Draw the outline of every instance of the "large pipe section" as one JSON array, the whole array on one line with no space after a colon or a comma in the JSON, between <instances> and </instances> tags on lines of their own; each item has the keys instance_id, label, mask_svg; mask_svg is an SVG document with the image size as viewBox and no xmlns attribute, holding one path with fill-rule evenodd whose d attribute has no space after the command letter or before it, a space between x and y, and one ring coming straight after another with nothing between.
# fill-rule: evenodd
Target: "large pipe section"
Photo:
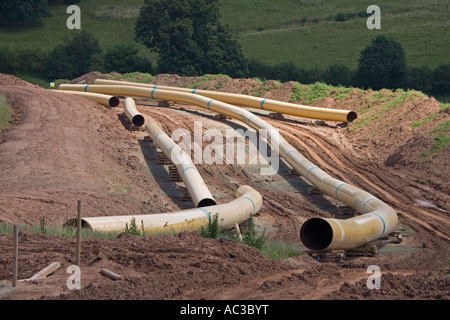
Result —
<instances>
[{"instance_id":1,"label":"large pipe section","mask_svg":"<svg viewBox=\"0 0 450 320\"><path fill-rule=\"evenodd\" d=\"M86 98L99 104L108 107L116 107L120 104L120 100L118 97L104 94L87 92L72 91L60 90L53 90L53 92L57 92L69 94L73 94L86 97Z\"/></svg>"},{"instance_id":2,"label":"large pipe section","mask_svg":"<svg viewBox=\"0 0 450 320\"><path fill-rule=\"evenodd\" d=\"M191 160L190 156L186 154L182 148L177 144L160 128L155 123L150 123L145 126L145 128L152 140L160 147L163 152L175 165L180 176L183 181L190 196L193 202L196 207L202 207L216 205L214 198L206 185L199 172Z\"/></svg>"},{"instance_id":3,"label":"large pipe section","mask_svg":"<svg viewBox=\"0 0 450 320\"><path fill-rule=\"evenodd\" d=\"M228 103L233 105L242 106L270 111L296 116L313 119L317 119L329 121L346 122L351 122L358 118L356 112L349 110L333 109L308 106L290 103L246 95L204 90L192 89L157 85L104 79L96 79L94 83L101 85L120 85L135 86L153 89L157 88L158 89L193 93Z\"/></svg>"},{"instance_id":4,"label":"large pipe section","mask_svg":"<svg viewBox=\"0 0 450 320\"><path fill-rule=\"evenodd\" d=\"M140 114L136 108L136 107L134 99L127 97L124 101L124 112L125 114L134 126L139 127L143 126L145 123L145 119L141 113Z\"/></svg>"},{"instance_id":5,"label":"large pipe section","mask_svg":"<svg viewBox=\"0 0 450 320\"><path fill-rule=\"evenodd\" d=\"M262 198L259 192L249 186L244 185L238 188L236 192L236 198L229 203L198 208L188 209L170 213L164 213L140 215L107 216L103 217L86 217L82 218L82 225L95 231L109 232L114 231L123 231L133 218L138 226L142 226L146 232L171 231L177 232L184 231L197 231L201 226L206 226L211 219L217 214L220 227L226 229L234 227L236 223L241 223L260 210L262 205ZM76 219L67 221L66 225L73 225Z\"/></svg>"},{"instance_id":6,"label":"large pipe section","mask_svg":"<svg viewBox=\"0 0 450 320\"><path fill-rule=\"evenodd\" d=\"M280 157L290 164L300 174L320 191L338 200L359 212L361 215L344 220L325 218L313 218L304 222L300 231L300 238L305 247L311 250L316 251L335 249L351 249L384 236L393 231L397 225L398 219L396 212L391 207L367 192L332 177L302 155L291 145L285 141L278 131L259 117L244 109L216 100L190 93L136 87L112 85L67 85L66 90L82 90L102 93L130 95L134 94L152 99L181 102L196 105L241 121L257 130L266 130L269 142L273 148L279 152Z\"/></svg>"}]
</instances>

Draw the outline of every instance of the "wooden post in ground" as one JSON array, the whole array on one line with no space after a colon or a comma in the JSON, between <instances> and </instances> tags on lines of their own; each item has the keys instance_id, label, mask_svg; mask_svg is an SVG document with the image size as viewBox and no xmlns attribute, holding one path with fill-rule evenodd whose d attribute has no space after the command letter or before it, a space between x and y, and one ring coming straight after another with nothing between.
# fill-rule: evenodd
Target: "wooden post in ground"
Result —
<instances>
[{"instance_id":1,"label":"wooden post in ground","mask_svg":"<svg viewBox=\"0 0 450 320\"><path fill-rule=\"evenodd\" d=\"M78 204L77 221L77 241L76 260L76 264L79 268L80 265L81 247L81 229L82 225L81 220L81 200L78 200Z\"/></svg>"},{"instance_id":2,"label":"wooden post in ground","mask_svg":"<svg viewBox=\"0 0 450 320\"><path fill-rule=\"evenodd\" d=\"M12 286L15 288L17 285L18 262L18 226L16 225L14 225L13 229L14 237L13 235L14 240L13 247L13 272Z\"/></svg>"}]
</instances>

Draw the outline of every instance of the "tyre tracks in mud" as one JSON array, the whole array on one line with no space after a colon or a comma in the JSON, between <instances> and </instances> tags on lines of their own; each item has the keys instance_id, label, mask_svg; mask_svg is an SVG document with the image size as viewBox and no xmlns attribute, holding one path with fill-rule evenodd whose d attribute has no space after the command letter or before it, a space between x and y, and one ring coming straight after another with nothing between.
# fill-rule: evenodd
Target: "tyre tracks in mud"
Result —
<instances>
[{"instance_id":1,"label":"tyre tracks in mud","mask_svg":"<svg viewBox=\"0 0 450 320\"><path fill-rule=\"evenodd\" d=\"M340 147L329 141L321 134L313 134L311 129L298 125L287 124L277 121L267 119L267 121L280 131L283 136L296 145L301 147L311 161L316 163L324 169L336 177L364 189L370 188L369 192L373 192L377 196L394 207L398 214L430 231L446 241L450 241L450 237L445 233L449 228L450 221L442 212L436 213L424 209L419 207L414 204L415 200L410 197L407 189L403 188L408 182L401 177L380 167L377 164L368 162L364 163L359 163L353 160L341 151ZM317 150L310 145L307 141L312 142L317 148ZM358 161L364 161L362 157L358 157Z\"/></svg>"},{"instance_id":2,"label":"tyre tracks in mud","mask_svg":"<svg viewBox=\"0 0 450 320\"><path fill-rule=\"evenodd\" d=\"M279 120L265 118L266 121L277 129L287 141L294 145L300 152L304 152L307 157L313 162L336 178L340 179L370 192L394 207L399 215L409 221L413 222L428 231L449 242L450 236L446 234L450 221L443 213L432 208L428 210L415 205L415 201L408 191L409 187L421 190L427 187L419 185L415 186L401 176L391 171L381 167L367 156L362 156L344 144L342 134L336 134L340 139L333 137L326 137L321 133L304 125L287 123ZM170 128L185 128L193 132L192 126L186 121L194 121L191 115L184 116L156 108L144 112L154 119L160 121L164 118ZM247 180L250 178L245 175L242 179ZM209 122L214 121L206 118L209 128ZM182 110L174 108L177 113ZM229 169L236 174L235 170Z\"/></svg>"}]
</instances>

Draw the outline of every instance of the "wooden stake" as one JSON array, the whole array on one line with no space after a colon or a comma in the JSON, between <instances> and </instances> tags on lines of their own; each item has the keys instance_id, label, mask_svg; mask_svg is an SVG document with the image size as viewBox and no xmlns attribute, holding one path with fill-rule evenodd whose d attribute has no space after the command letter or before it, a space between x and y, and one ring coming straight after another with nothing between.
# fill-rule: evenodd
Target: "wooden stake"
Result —
<instances>
[{"instance_id":1,"label":"wooden stake","mask_svg":"<svg viewBox=\"0 0 450 320\"><path fill-rule=\"evenodd\" d=\"M235 226L236 232L240 240L242 241L242 235L240 231L240 229L238 223L235 223Z\"/></svg>"},{"instance_id":2,"label":"wooden stake","mask_svg":"<svg viewBox=\"0 0 450 320\"><path fill-rule=\"evenodd\" d=\"M15 288L17 285L18 262L18 226L16 225L15 224L13 230L14 234L13 253L13 273L12 286Z\"/></svg>"},{"instance_id":3,"label":"wooden stake","mask_svg":"<svg viewBox=\"0 0 450 320\"><path fill-rule=\"evenodd\" d=\"M81 219L81 200L78 200L78 205L77 224L77 242L76 261L76 265L79 266L80 266L81 247L81 226L82 228Z\"/></svg>"}]
</instances>

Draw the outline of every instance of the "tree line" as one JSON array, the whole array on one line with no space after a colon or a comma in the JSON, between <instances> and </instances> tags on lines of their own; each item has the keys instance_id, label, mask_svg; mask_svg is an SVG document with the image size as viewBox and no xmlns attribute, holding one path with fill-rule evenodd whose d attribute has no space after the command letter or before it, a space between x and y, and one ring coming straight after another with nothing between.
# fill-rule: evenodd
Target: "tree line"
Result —
<instances>
[{"instance_id":1,"label":"tree line","mask_svg":"<svg viewBox=\"0 0 450 320\"><path fill-rule=\"evenodd\" d=\"M450 94L450 64L441 64L434 68L425 67L412 67L406 65L405 53L400 43L381 35L373 39L371 44L361 51L357 68L354 70L342 64L334 64L325 69L312 68L308 69L301 68L291 62L285 62L272 66L253 59L249 61L249 74L253 77L257 77L261 79L268 79L279 80L280 82L295 81L305 84L323 82L335 86L353 87L377 90L384 89L414 89L429 95L441 96Z\"/></svg>"},{"instance_id":2,"label":"tree line","mask_svg":"<svg viewBox=\"0 0 450 320\"><path fill-rule=\"evenodd\" d=\"M232 34L228 26L221 23L218 0L146 0L135 25L135 41L143 44L151 51L157 53L158 60L155 66L146 58L140 55L137 45L118 45L103 52L97 39L86 31L74 32L73 38L66 38L50 52L45 52L39 49L15 49L11 47L5 47L0 50L0 73L19 73L34 72L39 73L50 79L70 79L94 70L104 72L115 72L124 73L138 71L148 73L171 73L186 76L198 76L206 74L225 74L233 78L256 77L262 79L278 80L282 82L295 81L306 84L318 82L323 82L337 86L347 86L378 90L383 88L392 89L401 88L419 90L430 95L444 95L450 93L450 64L443 64L433 69L426 67L410 67L406 65L405 53L400 43L381 35L373 39L371 44L361 51L356 71L341 64L334 64L325 69L303 69L290 62L285 62L272 66L256 60L250 60L245 57L239 44ZM20 21L24 25L36 24L39 20L50 14L45 0L3 0L0 4L0 27ZM53 2L61 2L71 4L80 2L80 0L53 0Z\"/></svg>"}]
</instances>

